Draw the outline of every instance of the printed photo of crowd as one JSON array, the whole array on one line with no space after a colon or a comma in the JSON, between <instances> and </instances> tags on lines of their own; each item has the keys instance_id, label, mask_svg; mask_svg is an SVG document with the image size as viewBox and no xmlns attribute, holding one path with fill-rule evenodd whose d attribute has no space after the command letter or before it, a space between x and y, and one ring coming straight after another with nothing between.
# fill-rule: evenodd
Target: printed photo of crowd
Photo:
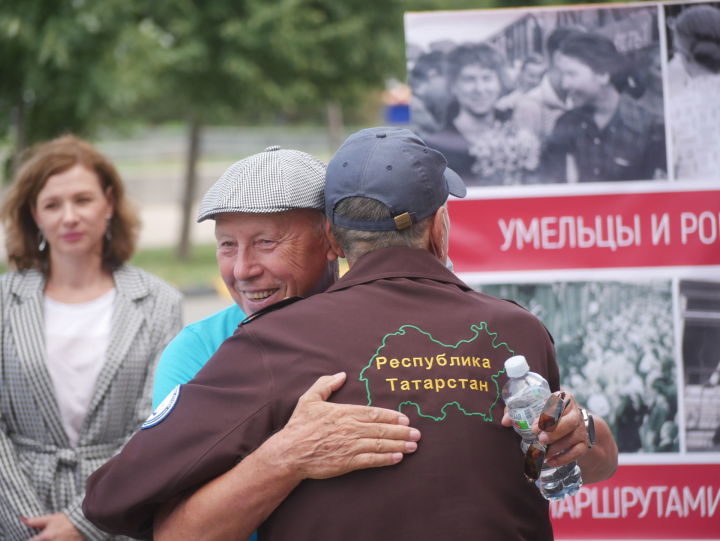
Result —
<instances>
[{"instance_id":1,"label":"printed photo of crowd","mask_svg":"<svg viewBox=\"0 0 720 541\"><path fill-rule=\"evenodd\" d=\"M603 417L612 429L621 453L653 453L676 452L680 451L679 434L681 421L678 417L678 378L674 357L674 335L672 282L663 280L648 283L614 282L559 282L548 284L507 284L478 286L482 292L495 296L515 300L542 319L554 339L563 387L573 392L578 401Z\"/></svg>"},{"instance_id":2,"label":"printed photo of crowd","mask_svg":"<svg viewBox=\"0 0 720 541\"><path fill-rule=\"evenodd\" d=\"M411 119L414 127L429 143L441 150L469 186L483 186L647 180L718 179L720 152L718 83L720 73L720 10L716 5L684 4L635 6L533 10L470 10L443 14L413 13L405 15L409 83L412 90ZM663 58L661 41L665 38L669 53ZM699 130L695 118L711 128ZM670 154L668 140L676 141ZM663 71L668 79L666 96ZM712 170L703 166L715 163ZM666 109L671 118L666 122Z\"/></svg>"}]
</instances>

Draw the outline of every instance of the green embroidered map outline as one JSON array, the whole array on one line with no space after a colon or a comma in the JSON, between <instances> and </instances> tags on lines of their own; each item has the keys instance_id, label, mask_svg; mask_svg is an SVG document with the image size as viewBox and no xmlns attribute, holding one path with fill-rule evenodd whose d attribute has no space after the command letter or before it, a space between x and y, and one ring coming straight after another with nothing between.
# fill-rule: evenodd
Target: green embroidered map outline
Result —
<instances>
[{"instance_id":1,"label":"green embroidered map outline","mask_svg":"<svg viewBox=\"0 0 720 541\"><path fill-rule=\"evenodd\" d=\"M370 388L370 381L364 377L365 372L370 368L382 349L386 347L388 338L395 336L403 336L407 334L406 329L412 329L424 335L431 341L443 347L456 349L462 344L471 343L480 337L480 333L484 331L488 336L492 337L492 348L497 349L504 346L511 355L515 353L506 342L495 343L498 339L498 334L489 330L485 321L478 324L471 324L470 329L474 334L471 338L461 339L455 344L446 344L434 338L432 334L412 324L401 325L397 331L389 333L384 336L380 345L365 367L360 371L359 380L365 383L368 407L372 405L372 398ZM444 404L440 409L442 416L437 417L423 412L420 405L412 401L403 401L399 403L397 408L401 413L403 406L415 406L419 416L437 421L443 421L447 416L447 408L453 404L465 416L480 416L484 421L489 422L493 421L492 410L497 403L501 396L499 385L497 380L501 374L505 373L504 367L491 377L496 390L496 396L487 413L483 412L469 412L462 407L459 402L455 400Z\"/></svg>"}]
</instances>

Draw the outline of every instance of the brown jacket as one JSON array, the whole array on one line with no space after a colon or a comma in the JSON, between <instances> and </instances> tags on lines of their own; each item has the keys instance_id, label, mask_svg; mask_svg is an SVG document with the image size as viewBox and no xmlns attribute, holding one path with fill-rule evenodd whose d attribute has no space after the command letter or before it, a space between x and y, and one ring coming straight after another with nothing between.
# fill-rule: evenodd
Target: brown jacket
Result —
<instances>
[{"instance_id":1,"label":"brown jacket","mask_svg":"<svg viewBox=\"0 0 720 541\"><path fill-rule=\"evenodd\" d=\"M474 292L426 251L394 248L375 251L360 259L346 275L324 293L253 318L228 339L193 381L181 387L175 408L155 426L139 432L119 454L90 478L83 510L90 519L108 530L150 537L153 515L161 504L177 494L199 486L228 469L286 423L300 395L320 376L346 370L349 380L332 398L336 402L366 404L402 410L424 434L418 450L395 467L360 471L329 480L303 482L260 527L261 540L398 540L479 539L499 541L552 539L547 503L524 477L518 435L500 424L504 406L499 392L506 380L502 362L512 354L525 354L534 370L547 376L552 389L558 389L558 370L549 333L532 314L512 303Z\"/></svg>"}]
</instances>

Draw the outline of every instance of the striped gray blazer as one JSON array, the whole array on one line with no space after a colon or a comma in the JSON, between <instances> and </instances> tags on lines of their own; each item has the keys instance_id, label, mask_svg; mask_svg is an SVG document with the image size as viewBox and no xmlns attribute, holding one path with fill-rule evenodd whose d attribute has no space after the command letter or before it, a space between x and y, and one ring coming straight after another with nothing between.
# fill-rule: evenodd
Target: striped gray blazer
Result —
<instances>
[{"instance_id":1,"label":"striped gray blazer","mask_svg":"<svg viewBox=\"0 0 720 541\"><path fill-rule=\"evenodd\" d=\"M116 290L108 351L94 390L77 447L71 448L62 423L52 381L46 363L43 311L44 278L38 271L10 272L0 276L0 312L2 316L0 331L0 533L1 540L25 540L36 533L19 522L19 515L34 516L63 511L83 535L92 540L110 539L86 520L81 510L86 477L116 452L149 414L153 373L156 361L166 344L181 328L181 294L154 276L134 267L123 266L113 274Z\"/></svg>"}]
</instances>

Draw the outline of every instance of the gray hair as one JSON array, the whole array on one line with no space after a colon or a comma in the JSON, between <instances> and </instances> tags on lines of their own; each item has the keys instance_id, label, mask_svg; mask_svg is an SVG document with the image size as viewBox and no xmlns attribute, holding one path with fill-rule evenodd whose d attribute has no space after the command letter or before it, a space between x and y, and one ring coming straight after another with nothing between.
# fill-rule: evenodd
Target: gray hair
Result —
<instances>
[{"instance_id":1,"label":"gray hair","mask_svg":"<svg viewBox=\"0 0 720 541\"><path fill-rule=\"evenodd\" d=\"M424 248L424 242L425 236L431 225L432 215L401 231L366 231L354 230L332 225L331 230L344 251L347 259L352 263L364 254L378 249L390 247L403 247ZM390 210L386 205L374 199L357 196L343 199L335 207L335 214L354 220L363 221L377 221L393 217Z\"/></svg>"}]
</instances>

